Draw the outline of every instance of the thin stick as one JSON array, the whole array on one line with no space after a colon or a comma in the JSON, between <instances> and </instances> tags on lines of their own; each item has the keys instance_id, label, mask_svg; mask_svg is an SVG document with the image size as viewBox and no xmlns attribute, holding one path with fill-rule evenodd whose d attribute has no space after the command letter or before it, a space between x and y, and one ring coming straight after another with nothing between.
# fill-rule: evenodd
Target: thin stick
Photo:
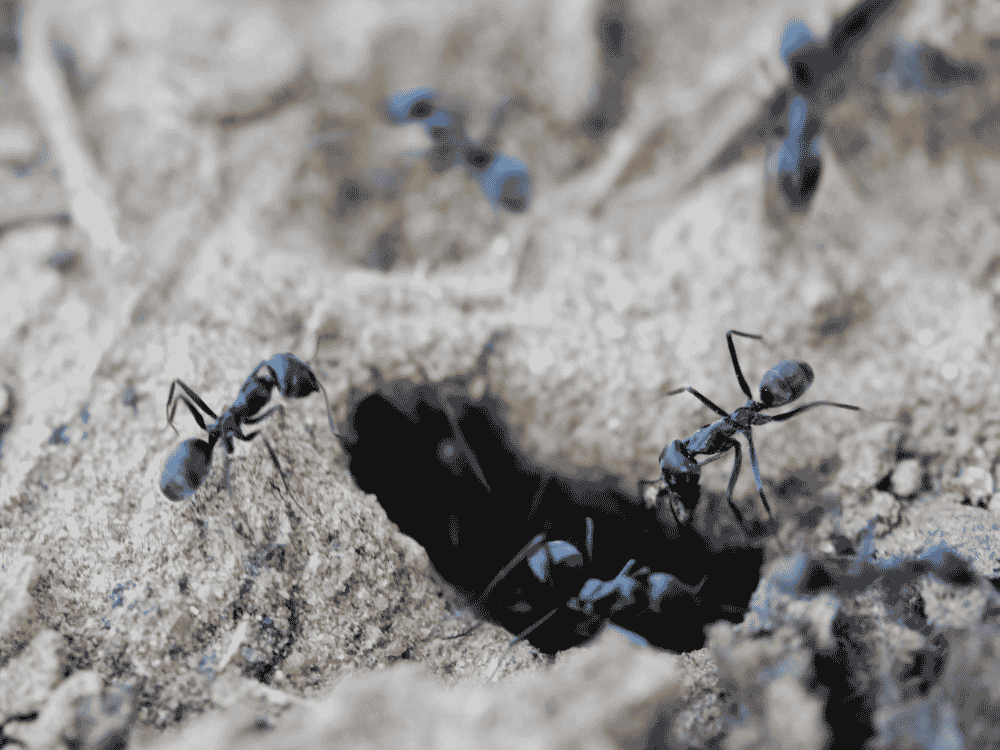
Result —
<instances>
[{"instance_id":1,"label":"thin stick","mask_svg":"<svg viewBox=\"0 0 1000 750\"><path fill-rule=\"evenodd\" d=\"M112 266L126 257L126 249L118 235L111 209L111 191L103 180L86 148L82 130L76 116L61 73L50 51L49 34L52 5L48 0L24 3L22 43L25 91L35 110L38 122L60 168L62 183L66 190L73 222L86 231L95 247L105 251L105 258Z\"/></svg>"}]
</instances>

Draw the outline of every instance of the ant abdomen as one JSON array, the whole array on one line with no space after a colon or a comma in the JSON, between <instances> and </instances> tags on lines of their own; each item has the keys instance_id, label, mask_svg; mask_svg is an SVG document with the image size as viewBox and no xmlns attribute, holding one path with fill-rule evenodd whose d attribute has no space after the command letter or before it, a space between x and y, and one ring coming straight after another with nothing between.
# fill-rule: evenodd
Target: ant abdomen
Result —
<instances>
[{"instance_id":1,"label":"ant abdomen","mask_svg":"<svg viewBox=\"0 0 1000 750\"><path fill-rule=\"evenodd\" d=\"M479 167L474 167L475 178L480 185L482 192L493 202L501 205L513 213L519 213L526 210L532 198L532 186L529 173L525 164L519 160L506 154L499 154Z\"/></svg>"},{"instance_id":2,"label":"ant abdomen","mask_svg":"<svg viewBox=\"0 0 1000 750\"><path fill-rule=\"evenodd\" d=\"M197 438L193 438L181 442L168 456L160 481L160 489L169 500L176 501L192 496L207 476L210 470L212 446L206 441Z\"/></svg>"},{"instance_id":3,"label":"ant abdomen","mask_svg":"<svg viewBox=\"0 0 1000 750\"><path fill-rule=\"evenodd\" d=\"M812 369L807 363L794 360L783 360L766 372L760 384L760 401L767 408L783 406L801 397L808 389L814 379L814 373Z\"/></svg>"}]
</instances>

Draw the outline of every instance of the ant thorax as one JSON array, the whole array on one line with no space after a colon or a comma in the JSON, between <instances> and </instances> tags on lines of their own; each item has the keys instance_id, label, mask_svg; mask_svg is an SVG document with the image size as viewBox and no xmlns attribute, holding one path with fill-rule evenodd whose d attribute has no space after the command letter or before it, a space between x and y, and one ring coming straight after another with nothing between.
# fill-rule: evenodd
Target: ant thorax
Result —
<instances>
[{"instance_id":1,"label":"ant thorax","mask_svg":"<svg viewBox=\"0 0 1000 750\"><path fill-rule=\"evenodd\" d=\"M715 454L725 451L731 446L733 436L744 428L747 424L742 424L735 419L744 407L742 407L731 415L718 420L701 428L685 441L686 451L689 455L706 454Z\"/></svg>"}]
</instances>

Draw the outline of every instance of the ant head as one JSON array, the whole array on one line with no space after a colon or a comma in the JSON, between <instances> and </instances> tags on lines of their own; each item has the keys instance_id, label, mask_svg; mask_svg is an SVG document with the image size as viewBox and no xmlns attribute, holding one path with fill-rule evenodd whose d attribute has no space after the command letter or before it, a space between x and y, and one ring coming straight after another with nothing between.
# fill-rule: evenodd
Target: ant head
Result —
<instances>
[{"instance_id":1,"label":"ant head","mask_svg":"<svg viewBox=\"0 0 1000 750\"><path fill-rule=\"evenodd\" d=\"M483 193L492 204L499 205L514 213L524 212L529 206L532 196L532 186L529 172L525 164L516 158L501 153L496 155L484 170L478 173L474 169L472 176L478 182Z\"/></svg>"},{"instance_id":2,"label":"ant head","mask_svg":"<svg viewBox=\"0 0 1000 750\"><path fill-rule=\"evenodd\" d=\"M421 88L394 92L388 99L386 103L386 115L392 123L399 125L425 120L433 114L436 108L434 103L437 93L433 88Z\"/></svg>"},{"instance_id":3,"label":"ant head","mask_svg":"<svg viewBox=\"0 0 1000 750\"><path fill-rule=\"evenodd\" d=\"M800 19L793 19L787 23L783 31L779 47L779 53L783 62L787 65L790 57L811 42L815 41L815 36L806 23Z\"/></svg>"},{"instance_id":4,"label":"ant head","mask_svg":"<svg viewBox=\"0 0 1000 750\"><path fill-rule=\"evenodd\" d=\"M700 495L698 488L701 472L701 466L695 459L684 453L681 449L681 441L675 440L665 446L659 457L659 461L663 478L669 488L683 498L696 498Z\"/></svg>"},{"instance_id":5,"label":"ant head","mask_svg":"<svg viewBox=\"0 0 1000 750\"><path fill-rule=\"evenodd\" d=\"M167 498L173 501L177 501L192 496L208 474L211 463L212 446L204 440L193 438L181 442L171 453L167 459L160 481L160 489Z\"/></svg>"},{"instance_id":6,"label":"ant head","mask_svg":"<svg viewBox=\"0 0 1000 750\"><path fill-rule=\"evenodd\" d=\"M314 373L306 364L290 353L285 353L272 356L265 364L273 370L277 380L277 386L282 395L288 398L301 398L309 395L319 390L319 383Z\"/></svg>"},{"instance_id":7,"label":"ant head","mask_svg":"<svg viewBox=\"0 0 1000 750\"><path fill-rule=\"evenodd\" d=\"M764 376L760 384L760 402L767 408L783 406L801 397L813 382L814 373L811 367L803 362L792 360L785 360L772 367Z\"/></svg>"}]
</instances>

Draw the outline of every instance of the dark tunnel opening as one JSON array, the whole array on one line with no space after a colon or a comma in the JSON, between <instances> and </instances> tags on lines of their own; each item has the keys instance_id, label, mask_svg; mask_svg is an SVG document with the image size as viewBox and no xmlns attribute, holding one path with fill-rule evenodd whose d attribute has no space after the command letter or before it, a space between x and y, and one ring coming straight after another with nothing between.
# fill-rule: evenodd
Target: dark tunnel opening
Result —
<instances>
[{"instance_id":1,"label":"dark tunnel opening","mask_svg":"<svg viewBox=\"0 0 1000 750\"><path fill-rule=\"evenodd\" d=\"M634 606L614 615L612 622L645 638L652 645L681 652L703 647L705 625L723 619L738 623L759 580L764 551L759 548L720 548L717 540L711 544L691 527L666 526L638 495L623 494L618 476L568 477L534 464L518 447L505 418L507 406L488 390L477 401L469 397L465 378L440 383L416 385L408 381L381 382L376 393L353 391L349 399L349 415L342 440L355 481L363 491L375 494L393 523L424 546L437 572L471 602L476 614L519 635L555 607L559 610L526 638L537 649L550 654L582 643L593 635L584 615L562 605L578 594L585 578L613 579L631 559L655 572L667 573L694 587L707 576L696 601L688 595L670 599L658 613ZM587 517L594 521L593 558L565 589L539 582L523 559L483 597L492 580L536 534L546 532L546 540L565 540L583 551ZM460 435L454 434L448 412L452 414Z\"/></svg>"}]
</instances>

